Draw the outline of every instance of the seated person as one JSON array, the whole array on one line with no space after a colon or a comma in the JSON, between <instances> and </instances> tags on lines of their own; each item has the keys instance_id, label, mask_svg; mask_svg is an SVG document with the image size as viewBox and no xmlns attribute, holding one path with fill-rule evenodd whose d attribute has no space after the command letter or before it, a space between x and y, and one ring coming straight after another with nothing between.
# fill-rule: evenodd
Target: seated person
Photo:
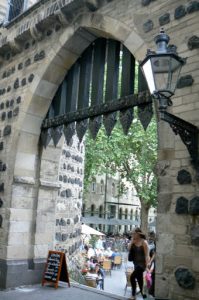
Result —
<instances>
[{"instance_id":1,"label":"seated person","mask_svg":"<svg viewBox=\"0 0 199 300\"><path fill-rule=\"evenodd\" d=\"M98 273L97 275L95 267L93 267L91 266L89 270L85 276L85 280L87 281L91 281L92 280L96 281L96 287L97 285Z\"/></svg>"},{"instance_id":2,"label":"seated person","mask_svg":"<svg viewBox=\"0 0 199 300\"><path fill-rule=\"evenodd\" d=\"M105 249L104 255L106 255L104 256L110 258L111 257L113 252L109 246L106 251Z\"/></svg>"},{"instance_id":3,"label":"seated person","mask_svg":"<svg viewBox=\"0 0 199 300\"><path fill-rule=\"evenodd\" d=\"M114 266L114 259L116 256L120 256L121 258L121 255L118 251L118 249L115 249L115 250L112 254L110 258L111 258L112 262L112 269Z\"/></svg>"}]
</instances>

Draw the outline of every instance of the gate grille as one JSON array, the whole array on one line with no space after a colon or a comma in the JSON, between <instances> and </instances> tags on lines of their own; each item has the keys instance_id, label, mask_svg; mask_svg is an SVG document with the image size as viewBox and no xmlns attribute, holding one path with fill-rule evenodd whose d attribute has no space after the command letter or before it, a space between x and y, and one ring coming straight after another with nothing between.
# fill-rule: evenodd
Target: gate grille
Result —
<instances>
[{"instance_id":1,"label":"gate grille","mask_svg":"<svg viewBox=\"0 0 199 300\"><path fill-rule=\"evenodd\" d=\"M133 56L127 48L119 42L111 39L99 38L88 47L68 72L54 97L47 115L42 125L41 142L46 147L52 138L55 146L56 146L63 132L67 142L69 144L72 137L76 131L78 137L81 142L88 127L93 138L96 138L98 132L103 122L107 134L109 137L117 120L117 111L119 111L119 118L123 128L124 133L127 134L133 119L133 107L138 106L138 115L143 126L146 129L153 115L151 99L147 90L147 86L144 78Z\"/></svg>"}]
</instances>

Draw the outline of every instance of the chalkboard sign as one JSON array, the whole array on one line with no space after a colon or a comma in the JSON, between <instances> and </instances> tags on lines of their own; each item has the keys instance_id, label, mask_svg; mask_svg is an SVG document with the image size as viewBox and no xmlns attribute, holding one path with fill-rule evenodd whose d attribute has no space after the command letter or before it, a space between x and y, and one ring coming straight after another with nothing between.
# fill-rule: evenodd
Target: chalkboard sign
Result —
<instances>
[{"instance_id":1,"label":"chalkboard sign","mask_svg":"<svg viewBox=\"0 0 199 300\"><path fill-rule=\"evenodd\" d=\"M69 277L67 269L65 254L63 252L53 251L49 251L43 277L42 282L42 286L46 283L53 283L57 289L58 285L59 280L60 281L67 282L69 287L70 287Z\"/></svg>"}]
</instances>

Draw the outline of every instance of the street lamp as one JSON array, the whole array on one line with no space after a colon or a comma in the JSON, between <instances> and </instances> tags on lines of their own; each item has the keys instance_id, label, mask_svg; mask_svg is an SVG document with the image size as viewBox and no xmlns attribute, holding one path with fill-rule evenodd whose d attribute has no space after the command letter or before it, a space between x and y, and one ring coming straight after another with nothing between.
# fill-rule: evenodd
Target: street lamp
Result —
<instances>
[{"instance_id":1,"label":"street lamp","mask_svg":"<svg viewBox=\"0 0 199 300\"><path fill-rule=\"evenodd\" d=\"M160 33L156 36L154 40L157 46L156 52L154 51L148 50L145 59L141 62L140 66L144 75L146 79L149 90L151 94L158 102L158 107L160 114L160 118L165 121L169 123L175 134L179 134L183 142L186 146L189 152L192 159L192 163L195 168L199 171L198 146L198 139L199 131L197 127L192 124L181 119L167 112L167 107L172 105L172 102L170 98L174 95L176 87L182 66L186 63L186 59L179 57L176 51L176 46L172 45L168 45L170 39L168 35L161 29Z\"/></svg>"}]
</instances>

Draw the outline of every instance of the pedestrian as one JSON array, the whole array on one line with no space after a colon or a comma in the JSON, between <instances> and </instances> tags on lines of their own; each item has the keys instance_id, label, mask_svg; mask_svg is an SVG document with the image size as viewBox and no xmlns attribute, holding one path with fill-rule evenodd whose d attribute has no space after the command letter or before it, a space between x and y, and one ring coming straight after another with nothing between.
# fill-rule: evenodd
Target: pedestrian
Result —
<instances>
[{"instance_id":1,"label":"pedestrian","mask_svg":"<svg viewBox=\"0 0 199 300\"><path fill-rule=\"evenodd\" d=\"M149 261L149 251L148 244L146 240L146 236L144 234L140 229L136 228L134 232L133 233L132 240L129 246L129 261L132 261L134 265L134 269L130 277L130 280L132 288L132 298L130 299L135 299L136 291L136 280L140 289L140 292L143 298L146 298L146 296L143 292L143 274L146 269L147 265Z\"/></svg>"}]
</instances>

